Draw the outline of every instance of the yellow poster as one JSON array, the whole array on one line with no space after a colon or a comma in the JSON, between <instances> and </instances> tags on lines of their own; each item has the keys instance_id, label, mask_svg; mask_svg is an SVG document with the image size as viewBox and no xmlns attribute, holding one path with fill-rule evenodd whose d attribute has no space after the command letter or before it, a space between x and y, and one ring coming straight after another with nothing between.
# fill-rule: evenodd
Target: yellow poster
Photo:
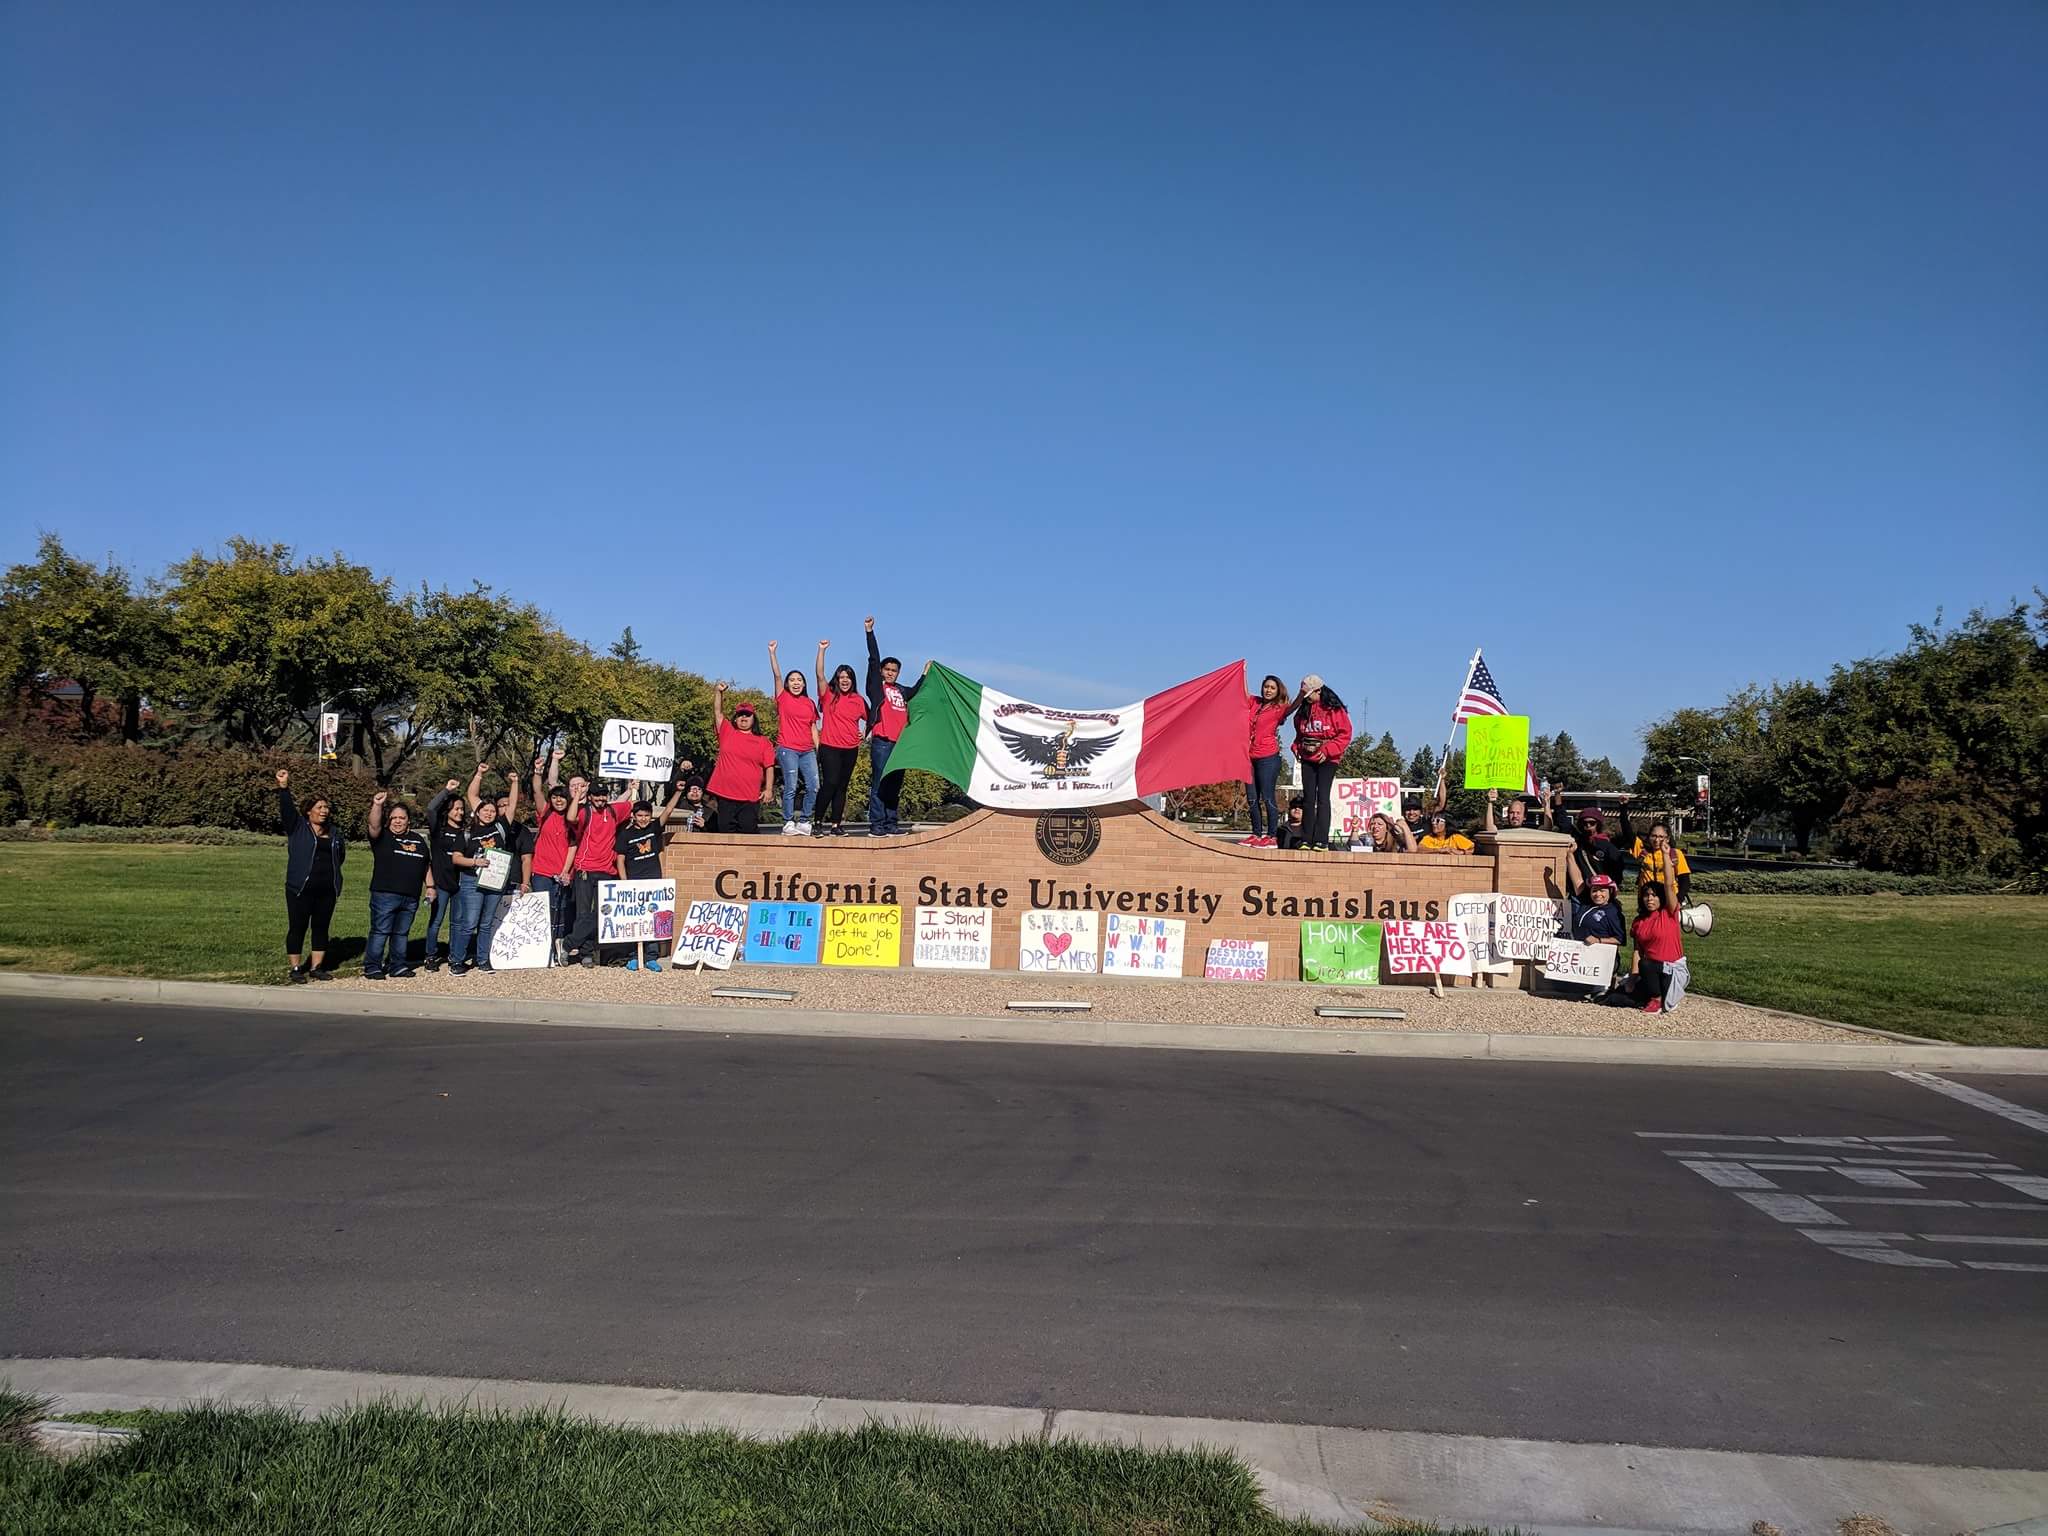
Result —
<instances>
[{"instance_id":1,"label":"yellow poster","mask_svg":"<svg viewBox=\"0 0 2048 1536\"><path fill-rule=\"evenodd\" d=\"M820 961L827 966L899 967L903 909L892 905L827 905Z\"/></svg>"}]
</instances>

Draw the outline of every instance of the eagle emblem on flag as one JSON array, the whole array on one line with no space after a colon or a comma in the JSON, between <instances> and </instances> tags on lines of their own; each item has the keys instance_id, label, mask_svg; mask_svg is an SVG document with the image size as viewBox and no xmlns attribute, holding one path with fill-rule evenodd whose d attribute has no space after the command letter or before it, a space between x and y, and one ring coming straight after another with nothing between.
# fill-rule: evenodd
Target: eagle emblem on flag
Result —
<instances>
[{"instance_id":1,"label":"eagle emblem on flag","mask_svg":"<svg viewBox=\"0 0 2048 1536\"><path fill-rule=\"evenodd\" d=\"M1021 731L997 723L994 729L1014 758L1037 769L1043 778L1059 779L1084 773L1092 762L1120 739L1122 732L1116 731L1104 736L1076 737L1077 722L1069 721L1062 732L1050 735Z\"/></svg>"}]
</instances>

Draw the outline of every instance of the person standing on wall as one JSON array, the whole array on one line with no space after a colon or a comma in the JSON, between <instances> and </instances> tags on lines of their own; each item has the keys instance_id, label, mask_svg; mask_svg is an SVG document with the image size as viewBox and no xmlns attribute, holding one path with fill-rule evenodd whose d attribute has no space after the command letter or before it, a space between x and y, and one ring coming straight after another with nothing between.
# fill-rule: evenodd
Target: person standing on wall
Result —
<instances>
[{"instance_id":1,"label":"person standing on wall","mask_svg":"<svg viewBox=\"0 0 2048 1536\"><path fill-rule=\"evenodd\" d=\"M1259 694L1249 699L1249 744L1252 778L1246 787L1250 819L1250 835L1242 841L1241 846L1277 848L1280 829L1277 786L1281 762L1279 732L1290 705L1282 680L1270 673L1264 677Z\"/></svg>"},{"instance_id":2,"label":"person standing on wall","mask_svg":"<svg viewBox=\"0 0 2048 1536\"><path fill-rule=\"evenodd\" d=\"M759 809L776 762L775 743L756 732L756 715L752 704L744 700L736 705L728 722L724 710L725 683L721 682L714 687L714 713L717 719L718 752L706 790L717 800L715 830L721 833L753 834L759 830Z\"/></svg>"},{"instance_id":3,"label":"person standing on wall","mask_svg":"<svg viewBox=\"0 0 2048 1536\"><path fill-rule=\"evenodd\" d=\"M616 840L618 829L630 821L633 802L623 797L610 801L589 799L589 782L571 777L572 804L569 819L575 841L572 863L574 919L568 942L568 958L589 969L599 962L598 938L600 885L616 876L617 861Z\"/></svg>"},{"instance_id":4,"label":"person standing on wall","mask_svg":"<svg viewBox=\"0 0 2048 1536\"><path fill-rule=\"evenodd\" d=\"M409 806L390 803L387 791L379 790L372 797L367 819L368 840L374 860L369 898L370 918L368 946L364 962L364 979L376 981L413 976L407 957L409 931L424 888L431 893L431 852L426 835L412 830Z\"/></svg>"},{"instance_id":5,"label":"person standing on wall","mask_svg":"<svg viewBox=\"0 0 2048 1536\"><path fill-rule=\"evenodd\" d=\"M279 806L280 830L287 840L286 899L288 922L286 945L290 967L288 978L293 984L333 979L325 963L331 918L341 887L346 845L327 795L314 795L301 815L289 790L289 770L277 769L275 776ZM311 951L307 962L302 967L302 956L310 927Z\"/></svg>"},{"instance_id":6,"label":"person standing on wall","mask_svg":"<svg viewBox=\"0 0 2048 1536\"><path fill-rule=\"evenodd\" d=\"M549 964L559 964L566 924L574 847L569 820L572 792L558 781L562 752L557 750L547 755L548 776L544 788L541 773L543 758L537 754L532 766L531 789L539 817L529 852L528 883L532 890L544 892L549 897L551 944Z\"/></svg>"},{"instance_id":7,"label":"person standing on wall","mask_svg":"<svg viewBox=\"0 0 2048 1536\"><path fill-rule=\"evenodd\" d=\"M869 751L871 778L868 808L870 835L900 835L899 808L903 774L888 774L886 763L908 720L908 706L922 685L923 677L906 687L900 681L902 663L895 656L882 657L875 635L873 615L864 619L868 660L866 690L870 712ZM928 660L923 671L928 672L931 664Z\"/></svg>"},{"instance_id":8,"label":"person standing on wall","mask_svg":"<svg viewBox=\"0 0 2048 1536\"><path fill-rule=\"evenodd\" d=\"M852 667L841 663L833 672L828 685L824 670L826 644L820 642L817 677L822 718L819 737L821 785L818 803L818 821L824 834L844 835L845 799L857 760L862 737L869 723L869 705L859 690Z\"/></svg>"},{"instance_id":9,"label":"person standing on wall","mask_svg":"<svg viewBox=\"0 0 2048 1536\"><path fill-rule=\"evenodd\" d=\"M782 779L783 834L810 836L819 784L818 765L818 708L809 696L804 672L794 668L783 674L779 669L777 642L768 642L771 671L777 678L774 706L776 721L776 756ZM828 642L820 641L818 648L816 667L821 670Z\"/></svg>"},{"instance_id":10,"label":"person standing on wall","mask_svg":"<svg viewBox=\"0 0 2048 1536\"><path fill-rule=\"evenodd\" d=\"M1314 673L1303 678L1295 713L1294 751L1302 767L1305 849L1328 851L1332 811L1331 794L1337 766L1352 736L1352 723L1340 697Z\"/></svg>"}]
</instances>

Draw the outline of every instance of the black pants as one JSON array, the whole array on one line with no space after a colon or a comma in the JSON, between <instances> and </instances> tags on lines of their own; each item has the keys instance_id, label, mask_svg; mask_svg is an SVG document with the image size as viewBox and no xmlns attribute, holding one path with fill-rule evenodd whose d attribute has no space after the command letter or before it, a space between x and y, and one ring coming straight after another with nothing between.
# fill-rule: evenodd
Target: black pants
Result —
<instances>
[{"instance_id":1,"label":"black pants","mask_svg":"<svg viewBox=\"0 0 2048 1536\"><path fill-rule=\"evenodd\" d=\"M1332 787L1337 771L1337 764L1328 762L1301 763L1304 814L1302 829L1304 841L1324 847L1329 843L1332 812Z\"/></svg>"},{"instance_id":2,"label":"black pants","mask_svg":"<svg viewBox=\"0 0 2048 1536\"><path fill-rule=\"evenodd\" d=\"M718 833L739 834L754 834L759 830L759 802L743 802L736 800L719 799L713 829Z\"/></svg>"},{"instance_id":3,"label":"black pants","mask_svg":"<svg viewBox=\"0 0 2048 1536\"><path fill-rule=\"evenodd\" d=\"M1639 971L1635 993L1636 1002L1646 1004L1653 999L1661 1004L1667 999L1672 979L1668 964L1644 956L1639 959Z\"/></svg>"},{"instance_id":4,"label":"black pants","mask_svg":"<svg viewBox=\"0 0 2048 1536\"><path fill-rule=\"evenodd\" d=\"M312 951L324 953L329 943L329 925L337 901L337 892L330 886L315 889L310 886L297 893L286 890L288 925L286 949L288 955L303 953L305 940L310 925Z\"/></svg>"},{"instance_id":5,"label":"black pants","mask_svg":"<svg viewBox=\"0 0 2048 1536\"><path fill-rule=\"evenodd\" d=\"M576 870L573 874L571 893L574 909L567 945L568 952L574 955L595 954L597 950L599 891L600 882L614 877L595 871Z\"/></svg>"},{"instance_id":6,"label":"black pants","mask_svg":"<svg viewBox=\"0 0 2048 1536\"><path fill-rule=\"evenodd\" d=\"M835 825L843 825L847 790L859 755L858 747L822 746L818 749L821 773L821 784L816 811L817 820Z\"/></svg>"}]
</instances>

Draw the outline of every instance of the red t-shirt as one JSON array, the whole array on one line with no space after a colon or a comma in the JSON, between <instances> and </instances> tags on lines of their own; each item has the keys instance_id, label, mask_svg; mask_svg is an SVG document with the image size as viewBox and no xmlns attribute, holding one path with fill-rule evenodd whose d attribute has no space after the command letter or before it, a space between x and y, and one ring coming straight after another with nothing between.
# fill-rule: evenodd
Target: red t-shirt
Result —
<instances>
[{"instance_id":1,"label":"red t-shirt","mask_svg":"<svg viewBox=\"0 0 2048 1536\"><path fill-rule=\"evenodd\" d=\"M775 739L776 746L803 752L814 748L812 728L818 718L818 709L808 695L793 695L785 690L776 695L777 732Z\"/></svg>"},{"instance_id":2,"label":"red t-shirt","mask_svg":"<svg viewBox=\"0 0 2048 1536\"><path fill-rule=\"evenodd\" d=\"M570 831L567 818L550 807L542 811L532 854L531 873L559 879L570 845Z\"/></svg>"},{"instance_id":3,"label":"red t-shirt","mask_svg":"<svg viewBox=\"0 0 2048 1536\"><path fill-rule=\"evenodd\" d=\"M574 864L575 871L616 874L615 838L619 827L630 824L633 801L622 798L608 804L600 802L587 808L577 826L577 846Z\"/></svg>"},{"instance_id":4,"label":"red t-shirt","mask_svg":"<svg viewBox=\"0 0 2048 1536\"><path fill-rule=\"evenodd\" d=\"M721 718L718 725L718 756L706 786L707 792L723 801L750 802L760 798L765 772L775 763L775 745L769 738L750 732L740 732L729 720Z\"/></svg>"},{"instance_id":5,"label":"red t-shirt","mask_svg":"<svg viewBox=\"0 0 2048 1536\"><path fill-rule=\"evenodd\" d=\"M837 748L858 748L862 729L866 722L866 699L856 691L842 694L828 694L824 700L821 744Z\"/></svg>"},{"instance_id":6,"label":"red t-shirt","mask_svg":"<svg viewBox=\"0 0 2048 1536\"><path fill-rule=\"evenodd\" d=\"M1683 957L1682 931L1677 913L1668 907L1637 917L1631 929L1637 946L1644 957L1667 964Z\"/></svg>"},{"instance_id":7,"label":"red t-shirt","mask_svg":"<svg viewBox=\"0 0 2048 1536\"><path fill-rule=\"evenodd\" d=\"M1255 698L1250 701L1250 757L1257 758L1276 755L1280 752L1279 734L1280 726L1288 711L1285 703L1266 705Z\"/></svg>"},{"instance_id":8,"label":"red t-shirt","mask_svg":"<svg viewBox=\"0 0 2048 1536\"><path fill-rule=\"evenodd\" d=\"M871 734L891 741L898 739L907 724L907 701L901 688L885 682L882 686L882 705L880 714L871 728Z\"/></svg>"}]
</instances>

